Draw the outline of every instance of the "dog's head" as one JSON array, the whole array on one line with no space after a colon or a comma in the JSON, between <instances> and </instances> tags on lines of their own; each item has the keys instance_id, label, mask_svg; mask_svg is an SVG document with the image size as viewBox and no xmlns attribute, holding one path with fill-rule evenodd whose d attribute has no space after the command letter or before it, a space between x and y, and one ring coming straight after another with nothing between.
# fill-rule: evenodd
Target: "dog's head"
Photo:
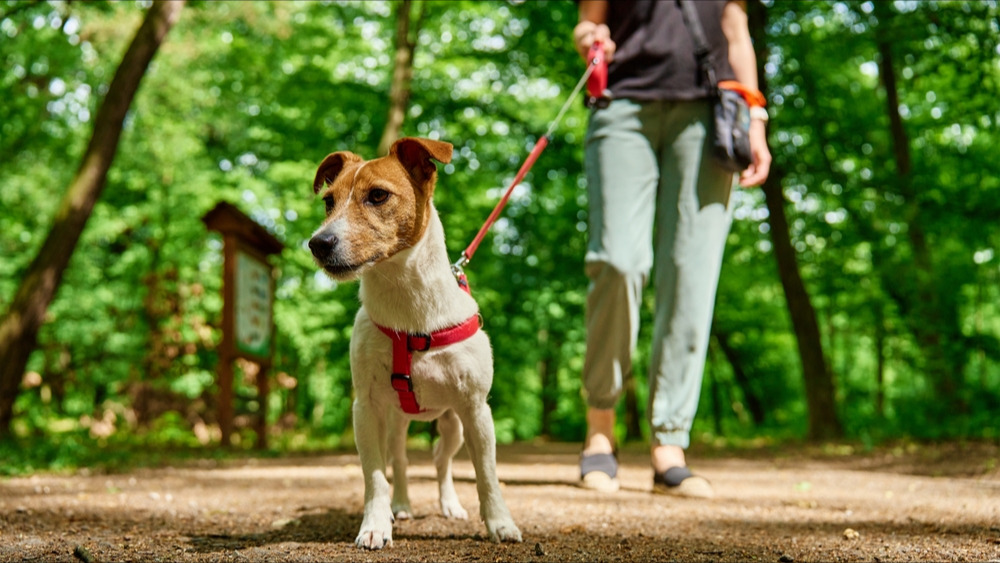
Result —
<instances>
[{"instance_id":1,"label":"dog's head","mask_svg":"<svg viewBox=\"0 0 1000 563\"><path fill-rule=\"evenodd\" d=\"M389 155L368 161L351 152L342 151L328 155L319 166L314 181L314 192L321 195L326 207L326 219L309 240L309 247L317 263L335 279L348 280L357 278L363 271L413 245L422 238L427 227L436 176L436 166L431 160L447 163L451 160L453 146L449 143L427 139L403 138L392 145Z\"/></svg>"}]
</instances>

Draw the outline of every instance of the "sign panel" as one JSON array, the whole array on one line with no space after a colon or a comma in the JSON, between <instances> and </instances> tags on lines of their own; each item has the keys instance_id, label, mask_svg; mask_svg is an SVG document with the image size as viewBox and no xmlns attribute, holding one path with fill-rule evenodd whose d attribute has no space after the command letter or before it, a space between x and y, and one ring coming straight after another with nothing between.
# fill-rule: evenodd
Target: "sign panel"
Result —
<instances>
[{"instance_id":1,"label":"sign panel","mask_svg":"<svg viewBox=\"0 0 1000 563\"><path fill-rule=\"evenodd\" d=\"M272 334L272 304L273 300L271 274L271 268L263 261L243 251L237 251L235 274L235 340L238 351L260 357L269 357Z\"/></svg>"}]
</instances>

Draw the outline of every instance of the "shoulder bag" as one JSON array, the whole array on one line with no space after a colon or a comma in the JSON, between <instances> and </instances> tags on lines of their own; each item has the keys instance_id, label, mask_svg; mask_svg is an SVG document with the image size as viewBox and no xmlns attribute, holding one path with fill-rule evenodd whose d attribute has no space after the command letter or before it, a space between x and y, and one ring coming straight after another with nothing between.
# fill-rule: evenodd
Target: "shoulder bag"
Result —
<instances>
[{"instance_id":1,"label":"shoulder bag","mask_svg":"<svg viewBox=\"0 0 1000 563\"><path fill-rule=\"evenodd\" d=\"M704 74L711 90L711 101L713 105L713 154L722 166L734 172L744 171L752 162L749 135L750 116L748 103L745 97L749 92L744 88L740 91L731 88L721 87L717 80L711 54L696 10L691 0L678 0L686 26L691 34L699 67ZM741 86L734 81L726 81L723 85Z\"/></svg>"}]
</instances>

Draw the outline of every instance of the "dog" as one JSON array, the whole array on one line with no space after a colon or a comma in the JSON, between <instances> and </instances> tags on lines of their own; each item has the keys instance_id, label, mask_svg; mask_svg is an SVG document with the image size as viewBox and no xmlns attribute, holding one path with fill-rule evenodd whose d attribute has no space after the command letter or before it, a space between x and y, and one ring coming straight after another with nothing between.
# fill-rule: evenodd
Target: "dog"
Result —
<instances>
[{"instance_id":1,"label":"dog","mask_svg":"<svg viewBox=\"0 0 1000 563\"><path fill-rule=\"evenodd\" d=\"M436 421L439 435L433 454L439 488L441 513L446 517L464 519L469 516L457 497L452 478L452 458L465 441L475 470L481 517L493 542L519 542L523 539L502 497L496 471L495 430L487 398L493 379L492 351L488 337L479 327L478 306L466 287L459 283L448 260L442 225L432 200L437 178L436 162L449 163L454 149L450 143L428 139L402 138L393 144L387 156L366 161L350 151L330 153L317 168L313 188L326 204L326 218L308 242L316 263L336 281L359 280L360 308L356 316L350 346L350 361L354 391L353 426L365 484L364 517L355 544L360 548L375 550L392 545L392 526L395 519L412 517L406 479L406 439L409 420ZM393 482L391 501L386 473L387 458L391 458Z\"/></svg>"}]
</instances>

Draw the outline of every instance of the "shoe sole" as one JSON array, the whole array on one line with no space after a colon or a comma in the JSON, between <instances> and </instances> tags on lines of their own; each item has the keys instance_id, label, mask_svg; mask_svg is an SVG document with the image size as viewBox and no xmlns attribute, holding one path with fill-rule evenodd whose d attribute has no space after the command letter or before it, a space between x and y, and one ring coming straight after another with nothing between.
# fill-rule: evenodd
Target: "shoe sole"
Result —
<instances>
[{"instance_id":1,"label":"shoe sole","mask_svg":"<svg viewBox=\"0 0 1000 563\"><path fill-rule=\"evenodd\" d=\"M620 484L617 478L611 478L608 474L598 471L592 471L584 476L581 480L580 487L589 490L608 493L617 492L620 488Z\"/></svg>"},{"instance_id":2,"label":"shoe sole","mask_svg":"<svg viewBox=\"0 0 1000 563\"><path fill-rule=\"evenodd\" d=\"M715 494L714 490L709 482L703 478L696 475L684 479L679 485L672 487L658 483L653 484L653 493L688 498L692 498L707 499L714 498Z\"/></svg>"}]
</instances>

